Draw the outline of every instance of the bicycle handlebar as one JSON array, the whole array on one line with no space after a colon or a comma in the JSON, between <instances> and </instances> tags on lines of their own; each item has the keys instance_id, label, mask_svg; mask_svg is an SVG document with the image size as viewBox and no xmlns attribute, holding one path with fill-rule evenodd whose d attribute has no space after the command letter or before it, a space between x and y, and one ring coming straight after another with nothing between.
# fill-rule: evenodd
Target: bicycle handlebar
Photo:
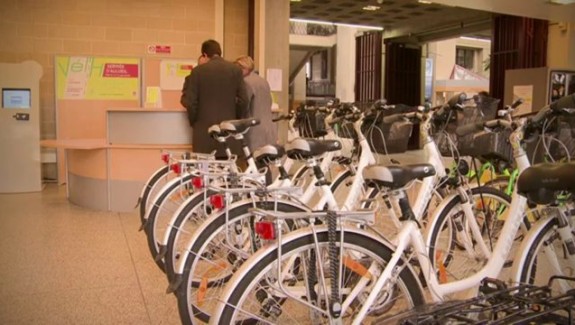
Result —
<instances>
[{"instance_id":1,"label":"bicycle handlebar","mask_svg":"<svg viewBox=\"0 0 575 325\"><path fill-rule=\"evenodd\" d=\"M483 122L478 122L469 124L459 127L455 131L456 135L460 136L464 136L475 132L483 130L485 128L494 128L501 127L505 129L512 129L512 123L506 120L500 119L496 119Z\"/></svg>"},{"instance_id":2,"label":"bicycle handlebar","mask_svg":"<svg viewBox=\"0 0 575 325\"><path fill-rule=\"evenodd\" d=\"M272 122L276 122L284 120L290 120L293 116L290 114L286 115L281 115L277 117L272 119Z\"/></svg>"}]
</instances>

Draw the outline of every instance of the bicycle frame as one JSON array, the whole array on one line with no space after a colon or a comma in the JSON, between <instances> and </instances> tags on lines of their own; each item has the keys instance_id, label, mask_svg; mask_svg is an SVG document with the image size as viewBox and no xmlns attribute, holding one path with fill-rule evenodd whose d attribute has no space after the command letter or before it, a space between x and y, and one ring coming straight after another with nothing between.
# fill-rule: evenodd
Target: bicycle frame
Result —
<instances>
[{"instance_id":1,"label":"bicycle frame","mask_svg":"<svg viewBox=\"0 0 575 325\"><path fill-rule=\"evenodd\" d=\"M446 295L475 287L484 277L497 277L502 269L512 246L516 234L523 220L523 213L525 209L527 200L514 190L509 214L493 251L486 265L480 270L467 278L447 283L439 283L438 277L431 264L430 258L425 250L427 246L422 234L415 221L405 221L398 235L392 242L396 245L396 249L391 259L372 289L364 304L357 314L358 316L352 324L359 324L367 313L369 308L374 302L381 289L393 278L393 274L399 262L403 258L407 249L411 247L420 264L423 275L427 282L433 301L438 302L443 300ZM523 134L523 124L511 134L510 138L514 151L514 155L519 171L525 170L530 164L526 154L521 145ZM482 243L480 231L476 221L472 218L468 222L478 243Z\"/></svg>"}]
</instances>

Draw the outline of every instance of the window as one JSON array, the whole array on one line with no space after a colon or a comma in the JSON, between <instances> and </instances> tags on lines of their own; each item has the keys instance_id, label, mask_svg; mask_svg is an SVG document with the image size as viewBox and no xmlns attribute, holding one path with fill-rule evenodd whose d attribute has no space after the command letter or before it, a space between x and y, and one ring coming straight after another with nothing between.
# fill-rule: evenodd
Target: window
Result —
<instances>
[{"instance_id":1,"label":"window","mask_svg":"<svg viewBox=\"0 0 575 325\"><path fill-rule=\"evenodd\" d=\"M474 68L474 59L476 50L471 48L457 47L456 50L456 64L469 70L473 70Z\"/></svg>"}]
</instances>

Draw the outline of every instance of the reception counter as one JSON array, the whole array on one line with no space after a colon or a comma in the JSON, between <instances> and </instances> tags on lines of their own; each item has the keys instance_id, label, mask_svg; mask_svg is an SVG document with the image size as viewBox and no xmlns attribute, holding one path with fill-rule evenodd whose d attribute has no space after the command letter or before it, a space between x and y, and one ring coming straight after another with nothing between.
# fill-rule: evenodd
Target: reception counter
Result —
<instances>
[{"instance_id":1,"label":"reception counter","mask_svg":"<svg viewBox=\"0 0 575 325\"><path fill-rule=\"evenodd\" d=\"M40 146L63 149L65 153L64 157L66 179L68 198L72 203L92 209L124 212L133 211L144 183L155 170L162 166L161 151L191 151L191 129L188 124L186 112L181 110L121 109L110 109L107 113L107 137L100 139L63 139L42 141Z\"/></svg>"}]
</instances>

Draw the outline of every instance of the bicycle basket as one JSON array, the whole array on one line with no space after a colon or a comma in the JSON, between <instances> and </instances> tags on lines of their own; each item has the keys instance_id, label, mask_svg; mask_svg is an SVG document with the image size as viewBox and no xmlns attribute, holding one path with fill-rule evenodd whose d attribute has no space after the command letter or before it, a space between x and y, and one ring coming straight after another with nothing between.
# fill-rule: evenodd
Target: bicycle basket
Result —
<instances>
[{"instance_id":1,"label":"bicycle basket","mask_svg":"<svg viewBox=\"0 0 575 325\"><path fill-rule=\"evenodd\" d=\"M372 151L382 154L402 153L407 151L408 143L412 133L413 124L404 120L403 122L397 122L392 124L382 123L369 128L364 131L364 133L370 145Z\"/></svg>"},{"instance_id":2,"label":"bicycle basket","mask_svg":"<svg viewBox=\"0 0 575 325\"><path fill-rule=\"evenodd\" d=\"M325 122L325 114L321 112L314 110L307 110L303 109L299 118L296 125L298 129L299 133L301 137L314 138L325 136L327 133Z\"/></svg>"},{"instance_id":3,"label":"bicycle basket","mask_svg":"<svg viewBox=\"0 0 575 325\"><path fill-rule=\"evenodd\" d=\"M539 136L536 141L531 142L527 144L526 149L528 156L533 163L540 163L552 161L559 161L567 159L567 158L574 159L575 155L575 117L571 116L559 116L553 123L553 124L545 134L545 136Z\"/></svg>"},{"instance_id":4,"label":"bicycle basket","mask_svg":"<svg viewBox=\"0 0 575 325\"><path fill-rule=\"evenodd\" d=\"M477 156L475 146L474 134L470 134L463 136L456 136L455 131L457 127L469 124L491 120L496 118L497 110L499 104L499 100L488 97L479 97L482 99L477 101L474 106L467 106L453 115L451 119L441 126L436 126L436 129L444 132L435 132L434 139L442 156L451 157L456 149L460 156Z\"/></svg>"},{"instance_id":5,"label":"bicycle basket","mask_svg":"<svg viewBox=\"0 0 575 325\"><path fill-rule=\"evenodd\" d=\"M492 161L490 160L504 161L510 163L513 161L513 150L509 141L510 131L508 130L499 130L501 131L493 132L483 131L473 134L473 153L469 155L476 157Z\"/></svg>"}]
</instances>

